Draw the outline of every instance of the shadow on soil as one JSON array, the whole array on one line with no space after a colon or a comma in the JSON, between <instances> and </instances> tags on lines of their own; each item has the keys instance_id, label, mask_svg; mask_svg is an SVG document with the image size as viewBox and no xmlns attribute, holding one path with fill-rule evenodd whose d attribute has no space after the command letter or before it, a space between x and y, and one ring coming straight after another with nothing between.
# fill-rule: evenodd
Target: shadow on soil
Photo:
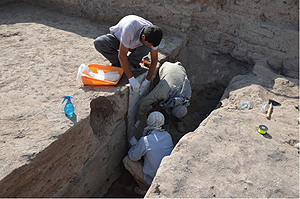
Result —
<instances>
[{"instance_id":1,"label":"shadow on soil","mask_svg":"<svg viewBox=\"0 0 300 199\"><path fill-rule=\"evenodd\" d=\"M137 194L134 192L134 188L138 185L132 175L123 167L122 168L122 174L112 185L109 189L107 194L104 195L103 198L142 198L145 196L141 196Z\"/></svg>"}]
</instances>

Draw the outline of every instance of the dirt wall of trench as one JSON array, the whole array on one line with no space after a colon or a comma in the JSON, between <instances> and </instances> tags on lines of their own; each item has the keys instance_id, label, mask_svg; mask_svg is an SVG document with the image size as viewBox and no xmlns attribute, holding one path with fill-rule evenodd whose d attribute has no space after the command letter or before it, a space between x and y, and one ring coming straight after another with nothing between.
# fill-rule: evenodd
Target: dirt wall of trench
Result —
<instances>
[{"instance_id":1,"label":"dirt wall of trench","mask_svg":"<svg viewBox=\"0 0 300 199\"><path fill-rule=\"evenodd\" d=\"M118 170L127 150L126 144L126 126L125 119L127 114L128 100L128 87L125 86L127 79L124 75L120 81L120 86L107 86L101 87L85 86L75 81L78 68L82 63L107 63L93 47L93 39L99 34L104 34L108 27L93 23L85 19L63 15L40 7L26 4L11 4L0 8L0 38L1 42L0 77L1 108L0 131L0 197L23 197L92 197L96 191L99 197L106 193L98 189L108 189L110 185L120 174ZM73 95L72 102L75 108L74 117L70 118L65 116L63 109L65 104L61 104L63 95Z\"/></svg>"},{"instance_id":2,"label":"dirt wall of trench","mask_svg":"<svg viewBox=\"0 0 300 199\"><path fill-rule=\"evenodd\" d=\"M128 103L127 93L129 89L124 89L115 95L109 96L101 96L91 101L91 115L77 124L66 132L56 141L51 144L28 163L15 170L0 181L0 197L17 197L21 198L32 197L38 198L45 197L91 197L97 192L98 196L103 196L111 185L120 174L120 163L127 150L126 124L124 118L126 114L126 105L123 109L116 105L120 101Z\"/></svg>"}]
</instances>

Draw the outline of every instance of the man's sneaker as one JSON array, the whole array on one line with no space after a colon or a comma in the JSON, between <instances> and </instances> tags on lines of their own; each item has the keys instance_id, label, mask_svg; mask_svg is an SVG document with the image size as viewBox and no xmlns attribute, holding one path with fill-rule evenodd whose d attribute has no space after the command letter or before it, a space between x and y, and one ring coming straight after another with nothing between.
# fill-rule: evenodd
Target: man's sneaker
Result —
<instances>
[{"instance_id":1,"label":"man's sneaker","mask_svg":"<svg viewBox=\"0 0 300 199\"><path fill-rule=\"evenodd\" d=\"M142 196L146 194L147 191L144 190L139 187L135 187L134 190L135 193Z\"/></svg>"}]
</instances>

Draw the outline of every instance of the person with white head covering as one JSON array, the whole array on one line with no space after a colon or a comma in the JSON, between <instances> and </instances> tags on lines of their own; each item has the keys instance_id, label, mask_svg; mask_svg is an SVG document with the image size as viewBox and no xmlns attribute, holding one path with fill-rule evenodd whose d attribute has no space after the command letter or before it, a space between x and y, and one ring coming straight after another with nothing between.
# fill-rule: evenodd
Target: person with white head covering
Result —
<instances>
[{"instance_id":1,"label":"person with white head covering","mask_svg":"<svg viewBox=\"0 0 300 199\"><path fill-rule=\"evenodd\" d=\"M154 177L159 166L161 162L164 157L170 155L170 154L174 147L171 136L169 133L162 128L164 124L165 120L164 115L157 111L153 111L155 112L150 113L147 120L147 127L144 128L143 135L135 145L131 147L129 151L127 156L123 159L123 163L126 169L132 174L139 186L134 189L135 192L140 195L144 195L151 184ZM144 162L140 161L143 156L144 158Z\"/></svg>"}]
</instances>

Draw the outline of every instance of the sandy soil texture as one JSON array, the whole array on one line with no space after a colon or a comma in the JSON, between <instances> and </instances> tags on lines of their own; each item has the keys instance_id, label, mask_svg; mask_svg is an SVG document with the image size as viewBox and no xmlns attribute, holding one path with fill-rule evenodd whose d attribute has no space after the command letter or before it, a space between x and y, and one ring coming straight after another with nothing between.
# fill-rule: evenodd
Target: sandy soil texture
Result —
<instances>
[{"instance_id":1,"label":"sandy soil texture","mask_svg":"<svg viewBox=\"0 0 300 199\"><path fill-rule=\"evenodd\" d=\"M63 132L88 115L90 110L89 103L76 104L76 99L74 105L77 112L77 116L76 121L72 121L65 117L63 111L62 96L67 95L74 95L75 92L82 92L81 85L76 82L77 70L81 63L99 63L108 64L99 54L94 48L93 43L94 38L108 30L108 26L104 25L89 23L88 21L73 17L68 17L36 7L24 4L18 5L19 4L0 7L0 46L1 50L0 69L0 124L1 133L0 136L0 157L0 180L13 170L33 158L36 154L58 138ZM82 101L90 101L88 96Z\"/></svg>"}]
</instances>

